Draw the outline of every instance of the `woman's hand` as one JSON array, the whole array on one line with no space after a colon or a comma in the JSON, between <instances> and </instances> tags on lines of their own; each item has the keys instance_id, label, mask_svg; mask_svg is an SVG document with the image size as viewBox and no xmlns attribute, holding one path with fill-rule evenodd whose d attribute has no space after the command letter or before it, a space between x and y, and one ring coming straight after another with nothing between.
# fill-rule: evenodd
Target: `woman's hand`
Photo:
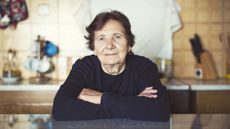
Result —
<instances>
[{"instance_id":1,"label":"woman's hand","mask_svg":"<svg viewBox=\"0 0 230 129\"><path fill-rule=\"evenodd\" d=\"M84 88L79 95L78 98L85 101L95 104L100 104L101 102L102 93L95 90Z\"/></svg>"},{"instance_id":2,"label":"woman's hand","mask_svg":"<svg viewBox=\"0 0 230 129\"><path fill-rule=\"evenodd\" d=\"M157 90L155 89L152 88L154 87L147 87L137 96L141 96L151 98L157 98L157 94L156 96Z\"/></svg>"}]
</instances>

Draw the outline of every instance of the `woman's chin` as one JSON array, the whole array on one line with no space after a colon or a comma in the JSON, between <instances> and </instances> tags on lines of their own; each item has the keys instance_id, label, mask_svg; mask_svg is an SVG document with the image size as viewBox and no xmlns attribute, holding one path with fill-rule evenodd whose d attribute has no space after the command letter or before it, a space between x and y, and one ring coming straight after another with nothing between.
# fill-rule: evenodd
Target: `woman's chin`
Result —
<instances>
[{"instance_id":1,"label":"woman's chin","mask_svg":"<svg viewBox=\"0 0 230 129\"><path fill-rule=\"evenodd\" d=\"M106 65L114 65L120 63L117 61L107 61L103 63Z\"/></svg>"}]
</instances>

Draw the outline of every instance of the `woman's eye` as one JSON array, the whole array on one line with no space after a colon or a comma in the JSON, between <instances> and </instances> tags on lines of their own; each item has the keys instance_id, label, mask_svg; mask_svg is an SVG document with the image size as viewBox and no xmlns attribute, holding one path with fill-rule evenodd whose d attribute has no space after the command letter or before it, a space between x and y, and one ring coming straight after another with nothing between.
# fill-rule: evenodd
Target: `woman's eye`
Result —
<instances>
[{"instance_id":1,"label":"woman's eye","mask_svg":"<svg viewBox=\"0 0 230 129\"><path fill-rule=\"evenodd\" d=\"M120 35L114 35L114 39L117 40L123 39L122 38L122 36Z\"/></svg>"},{"instance_id":2,"label":"woman's eye","mask_svg":"<svg viewBox=\"0 0 230 129\"><path fill-rule=\"evenodd\" d=\"M118 38L116 39L120 39L122 37L118 35L114 37Z\"/></svg>"},{"instance_id":3,"label":"woman's eye","mask_svg":"<svg viewBox=\"0 0 230 129\"><path fill-rule=\"evenodd\" d=\"M104 41L105 38L103 37L98 38L99 41Z\"/></svg>"}]
</instances>

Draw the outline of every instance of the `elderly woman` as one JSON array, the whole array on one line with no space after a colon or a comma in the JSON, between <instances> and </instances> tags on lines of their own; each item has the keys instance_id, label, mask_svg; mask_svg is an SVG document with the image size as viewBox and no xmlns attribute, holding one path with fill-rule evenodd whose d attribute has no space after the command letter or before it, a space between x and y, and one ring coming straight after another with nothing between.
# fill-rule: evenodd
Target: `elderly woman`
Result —
<instances>
[{"instance_id":1,"label":"elderly woman","mask_svg":"<svg viewBox=\"0 0 230 129\"><path fill-rule=\"evenodd\" d=\"M119 11L110 11L108 12L103 12L97 15L90 25L86 29L89 34L86 38L88 41L88 47L96 54L90 55L76 61L72 67L69 75L57 93L54 100L53 111L53 118L58 121L77 120L108 119L106 118L123 118L136 120L165 121L169 120L170 110L169 100L167 96L166 89L161 83L158 74L157 66L150 60L144 57L133 54L131 50L134 43L134 36L131 31L131 26L127 17Z\"/></svg>"}]
</instances>

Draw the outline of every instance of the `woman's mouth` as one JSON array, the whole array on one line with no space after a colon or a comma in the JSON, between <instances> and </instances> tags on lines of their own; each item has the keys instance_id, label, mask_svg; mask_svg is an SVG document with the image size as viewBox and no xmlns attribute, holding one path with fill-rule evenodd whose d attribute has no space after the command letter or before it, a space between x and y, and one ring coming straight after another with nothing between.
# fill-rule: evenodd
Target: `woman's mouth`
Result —
<instances>
[{"instance_id":1,"label":"woman's mouth","mask_svg":"<svg viewBox=\"0 0 230 129\"><path fill-rule=\"evenodd\" d=\"M109 54L105 54L105 56L113 56L118 54L116 53L113 53Z\"/></svg>"}]
</instances>

